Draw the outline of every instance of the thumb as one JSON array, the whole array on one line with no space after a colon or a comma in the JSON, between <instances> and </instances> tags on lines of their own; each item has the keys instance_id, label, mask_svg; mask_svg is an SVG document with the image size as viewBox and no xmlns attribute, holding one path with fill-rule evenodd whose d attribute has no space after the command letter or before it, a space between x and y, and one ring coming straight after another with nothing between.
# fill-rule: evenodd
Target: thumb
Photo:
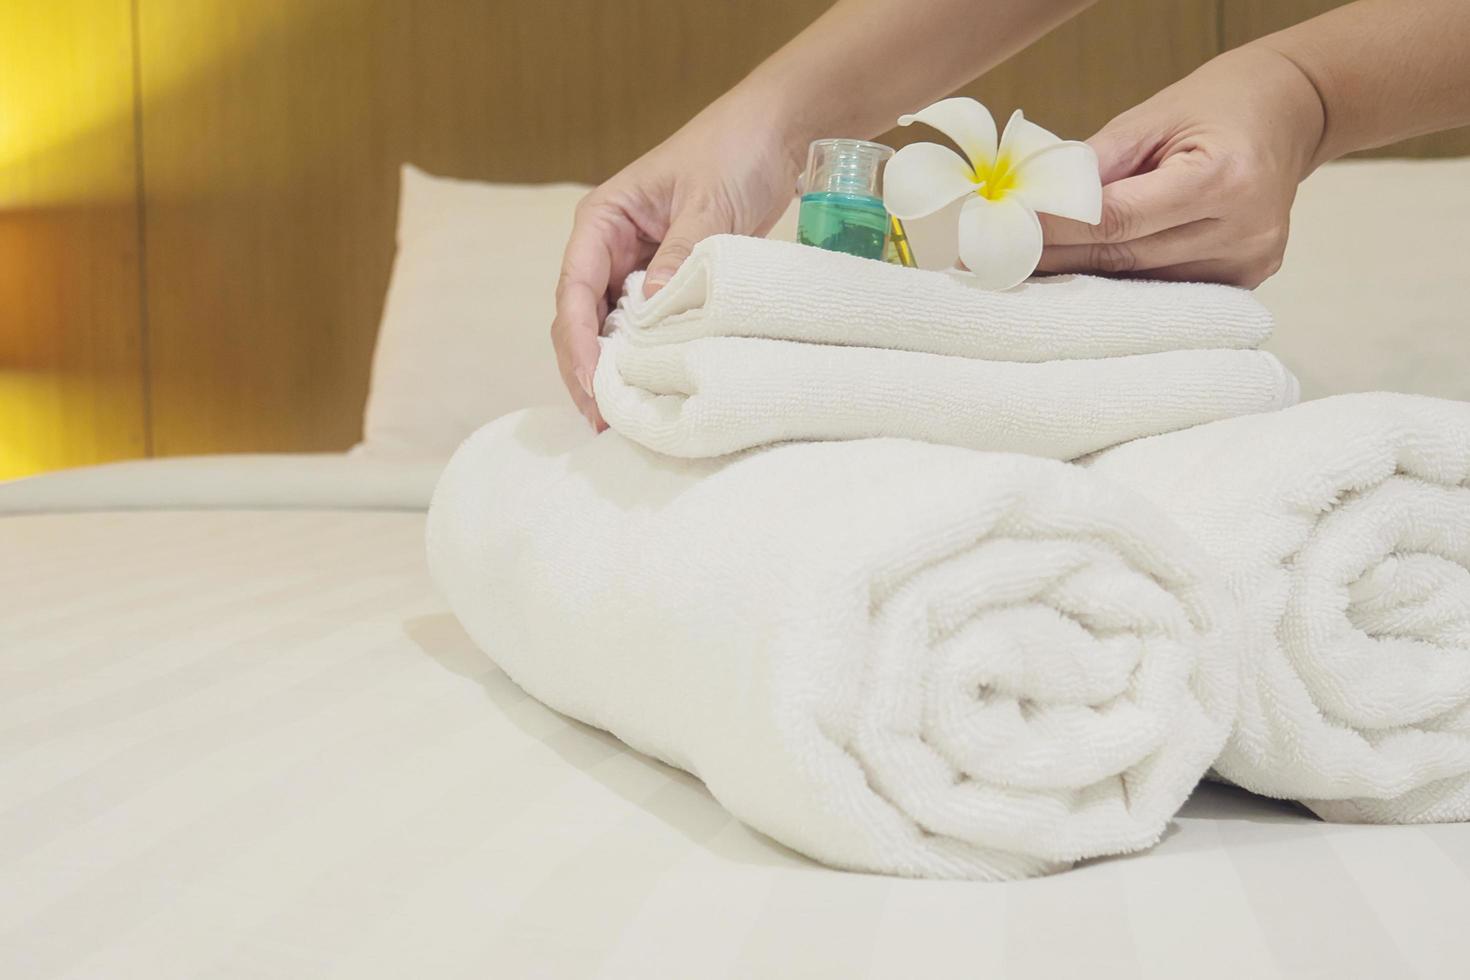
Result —
<instances>
[{"instance_id":1,"label":"thumb","mask_svg":"<svg viewBox=\"0 0 1470 980\"><path fill-rule=\"evenodd\" d=\"M733 232L732 222L712 206L706 205L686 208L675 215L661 243L648 266L643 288L645 298L653 296L670 280L698 242L712 235Z\"/></svg>"},{"instance_id":2,"label":"thumb","mask_svg":"<svg viewBox=\"0 0 1470 980\"><path fill-rule=\"evenodd\" d=\"M1155 141L1143 136L1119 117L1106 125L1087 141L1097 155L1101 182L1105 185L1137 173L1154 148Z\"/></svg>"}]
</instances>

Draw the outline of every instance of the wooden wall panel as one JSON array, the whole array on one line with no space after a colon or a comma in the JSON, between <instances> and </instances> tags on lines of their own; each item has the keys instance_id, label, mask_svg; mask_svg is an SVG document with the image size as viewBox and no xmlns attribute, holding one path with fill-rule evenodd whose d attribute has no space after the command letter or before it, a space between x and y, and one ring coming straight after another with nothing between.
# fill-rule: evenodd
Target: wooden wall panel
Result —
<instances>
[{"instance_id":1,"label":"wooden wall panel","mask_svg":"<svg viewBox=\"0 0 1470 980\"><path fill-rule=\"evenodd\" d=\"M747 0L741 3L689 3L684 0L557 0L524 4L489 0L194 0L140 0L155 442L159 453L252 449L341 449L356 439L374 333L390 264L397 166L409 160L437 173L497 180L601 180L656 143L825 9L828 0ZM1116 112L1194 67L1216 47L1214 0L1111 0L971 88L1003 112L1022 101L1032 116L1070 135L1087 136Z\"/></svg>"},{"instance_id":2,"label":"wooden wall panel","mask_svg":"<svg viewBox=\"0 0 1470 980\"><path fill-rule=\"evenodd\" d=\"M161 454L238 449L325 449L345 447L357 437L374 334L391 261L398 166L411 160L434 172L501 180L600 179L663 136L816 14L820 2L688 5L670 0L610 4L595 0L516 3L439 0L409 4L380 0L204 0L188 4L140 0L148 231L156 448ZM172 71L169 60L201 45L213 54Z\"/></svg>"},{"instance_id":3,"label":"wooden wall panel","mask_svg":"<svg viewBox=\"0 0 1470 980\"><path fill-rule=\"evenodd\" d=\"M391 262L398 165L410 160L434 172L496 181L601 180L657 142L826 8L830 0L189 0L9 0L0 6L0 474L144 453L192 452L342 448L356 440L376 327ZM1063 135L1082 137L1222 49L1329 7L1335 0L1106 0L966 89L1003 117L1016 106ZM1415 140L1395 151L1470 154L1464 132ZM928 134L902 130L888 136L894 143ZM894 51L893 71L914 53ZM141 85L131 85L135 50Z\"/></svg>"},{"instance_id":4,"label":"wooden wall panel","mask_svg":"<svg viewBox=\"0 0 1470 980\"><path fill-rule=\"evenodd\" d=\"M1350 0L1221 0L1221 19L1223 40L1226 48L1234 47L1269 33L1280 30L1345 4ZM1453 130L1425 135L1354 155L1378 157L1437 157L1470 155L1470 126Z\"/></svg>"},{"instance_id":5,"label":"wooden wall panel","mask_svg":"<svg viewBox=\"0 0 1470 980\"><path fill-rule=\"evenodd\" d=\"M960 90L988 105L1001 125L1014 108L1023 108L1028 117L1067 138L1085 139L1116 115L1147 98L1208 60L1218 51L1216 0L1103 0L1002 65ZM886 138L895 145L916 139L933 139L933 133L920 130L897 130Z\"/></svg>"},{"instance_id":6,"label":"wooden wall panel","mask_svg":"<svg viewBox=\"0 0 1470 980\"><path fill-rule=\"evenodd\" d=\"M146 447L134 127L133 54L129 0L8 0L0 5L0 479L58 467L143 455Z\"/></svg>"}]
</instances>

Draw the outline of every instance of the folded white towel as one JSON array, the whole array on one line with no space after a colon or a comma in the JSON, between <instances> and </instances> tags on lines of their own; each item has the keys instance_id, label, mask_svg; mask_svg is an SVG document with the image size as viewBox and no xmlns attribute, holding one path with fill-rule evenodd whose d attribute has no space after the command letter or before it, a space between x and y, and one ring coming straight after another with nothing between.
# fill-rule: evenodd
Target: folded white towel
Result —
<instances>
[{"instance_id":1,"label":"folded white towel","mask_svg":"<svg viewBox=\"0 0 1470 980\"><path fill-rule=\"evenodd\" d=\"M1238 727L1216 767L1222 775L1256 793L1301 800L1327 819L1373 822L1457 821L1470 819L1470 404L1381 392L1308 402L1282 413L1224 421L1112 449L1094 462L1092 470L1151 496L1220 563L1245 614L1244 695Z\"/></svg>"},{"instance_id":2,"label":"folded white towel","mask_svg":"<svg viewBox=\"0 0 1470 980\"><path fill-rule=\"evenodd\" d=\"M682 461L652 453L611 432L595 438L572 412L538 409L497 420L468 440L449 464L429 512L428 553L435 579L471 635L518 683L544 702L698 776L734 815L799 851L837 866L910 875L1003 878L1051 871L1088 856L1137 850L1155 840L1225 740L1234 704L1236 667L1223 638L1233 608L1186 538L1141 499L1078 467L1030 457L978 453L899 440L787 445L718 460Z\"/></svg>"},{"instance_id":3,"label":"folded white towel","mask_svg":"<svg viewBox=\"0 0 1470 980\"><path fill-rule=\"evenodd\" d=\"M598 406L609 425L627 437L665 454L684 457L713 456L782 441L898 437L976 449L1070 459L1130 440L1232 416L1275 410L1296 403L1297 380L1269 353L1250 350L1191 350L1101 359L1019 363L921 353L742 338L712 338L645 348L615 336L606 339L595 381Z\"/></svg>"},{"instance_id":4,"label":"folded white towel","mask_svg":"<svg viewBox=\"0 0 1470 980\"><path fill-rule=\"evenodd\" d=\"M1077 276L1033 281L1003 293L979 291L964 274L913 270L794 244L718 235L699 244L671 282L650 300L642 299L641 273L630 276L623 299L608 320L603 355L595 380L599 408L610 425L629 438L666 454L689 457L713 456L780 441L896 436L984 450L1013 451L1068 460L1124 441L1235 415L1274 410L1296 402L1297 382L1271 355L1251 349L1270 333L1270 316L1245 291L1215 285L1117 281Z\"/></svg>"},{"instance_id":5,"label":"folded white towel","mask_svg":"<svg viewBox=\"0 0 1470 980\"><path fill-rule=\"evenodd\" d=\"M925 352L991 360L1038 362L1060 359L1098 358L1191 349L1254 349L1268 338L1273 324L1269 312L1247 291L1221 285L1120 280L1083 276L1039 277L1003 293L980 290L966 273L916 270L793 243L721 234L700 242L670 282L650 300L642 299L642 272L630 276L627 301L616 319L634 344L668 344L708 337L747 337Z\"/></svg>"}]
</instances>

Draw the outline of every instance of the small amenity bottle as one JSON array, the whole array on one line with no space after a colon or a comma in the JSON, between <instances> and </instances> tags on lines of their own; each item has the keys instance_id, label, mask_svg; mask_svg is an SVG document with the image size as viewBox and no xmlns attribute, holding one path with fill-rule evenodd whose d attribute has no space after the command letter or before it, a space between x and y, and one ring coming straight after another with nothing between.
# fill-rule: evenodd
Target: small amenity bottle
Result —
<instances>
[{"instance_id":1,"label":"small amenity bottle","mask_svg":"<svg viewBox=\"0 0 1470 980\"><path fill-rule=\"evenodd\" d=\"M869 141L842 139L825 139L811 142L806 168L800 186L802 193L798 222L798 241L803 244L879 260L884 259L890 220L882 200L881 173L883 165L895 152L891 147Z\"/></svg>"}]
</instances>

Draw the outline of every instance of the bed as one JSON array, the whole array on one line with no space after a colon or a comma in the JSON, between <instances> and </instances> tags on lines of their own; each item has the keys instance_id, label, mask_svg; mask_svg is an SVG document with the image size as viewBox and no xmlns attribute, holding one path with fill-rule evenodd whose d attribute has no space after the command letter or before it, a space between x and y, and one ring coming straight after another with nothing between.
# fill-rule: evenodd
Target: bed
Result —
<instances>
[{"instance_id":1,"label":"bed","mask_svg":"<svg viewBox=\"0 0 1470 980\"><path fill-rule=\"evenodd\" d=\"M734 822L698 783L530 700L470 643L431 586L423 559L424 510L445 448L464 424L555 393L515 359L536 357L545 334L485 348L507 385L426 400L437 323L472 330L476 296L464 295L461 321L444 295L465 241L415 243L412 215L454 213L472 226L476 208L511 207L505 192L561 213L573 191L491 190L407 176L399 247L362 446L347 456L198 458L118 464L0 486L0 973L0 977L442 977L1458 977L1470 972L1470 826L1365 827L1325 824L1299 808L1210 783L1200 786L1159 847L1143 856L1094 862L1055 877L1003 885L893 879L826 870ZM1283 276L1265 294L1284 322L1277 346L1295 368L1311 340L1285 328L1308 314L1354 338L1303 378L1309 386L1385 386L1373 370L1382 315L1355 315L1380 289L1348 273L1325 300L1311 250L1321 232L1300 235ZM1425 326L1404 344L1460 344L1413 352L1395 385L1464 398L1469 346L1465 278L1405 257L1364 257ZM1470 227L1470 162L1347 165L1313 179L1299 211L1331 222L1365 183L1413 189L1440 180L1443 234ZM1421 180L1383 183L1382 167L1420 167ZM427 196L454 193L457 206L425 210Z\"/></svg>"}]
</instances>

